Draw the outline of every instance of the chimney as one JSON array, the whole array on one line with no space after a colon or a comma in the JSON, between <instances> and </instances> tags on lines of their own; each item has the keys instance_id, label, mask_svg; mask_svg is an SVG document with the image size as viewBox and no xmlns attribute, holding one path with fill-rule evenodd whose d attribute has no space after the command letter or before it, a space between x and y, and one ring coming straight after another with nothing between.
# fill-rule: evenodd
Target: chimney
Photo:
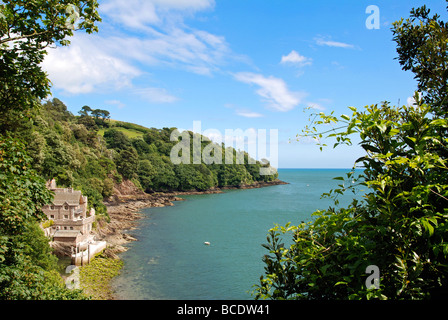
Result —
<instances>
[{"instance_id":1,"label":"chimney","mask_svg":"<svg viewBox=\"0 0 448 320\"><path fill-rule=\"evenodd\" d=\"M47 183L47 188L51 190L55 190L57 188L56 185L56 181L54 178L50 180Z\"/></svg>"}]
</instances>

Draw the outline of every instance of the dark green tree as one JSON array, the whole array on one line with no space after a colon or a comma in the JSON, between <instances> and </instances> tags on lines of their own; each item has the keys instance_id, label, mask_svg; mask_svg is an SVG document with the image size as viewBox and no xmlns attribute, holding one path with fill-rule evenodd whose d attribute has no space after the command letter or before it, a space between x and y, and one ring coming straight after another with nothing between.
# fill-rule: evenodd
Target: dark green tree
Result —
<instances>
[{"instance_id":1,"label":"dark green tree","mask_svg":"<svg viewBox=\"0 0 448 320\"><path fill-rule=\"evenodd\" d=\"M137 175L139 160L137 151L132 147L119 151L115 159L118 172L125 178L130 180L131 179L137 178Z\"/></svg>"},{"instance_id":2,"label":"dark green tree","mask_svg":"<svg viewBox=\"0 0 448 320\"><path fill-rule=\"evenodd\" d=\"M425 100L417 99L416 105L393 107L386 102L381 105L367 106L362 112L350 106L351 115L334 116L322 113L313 115L312 125L305 128L304 136L334 139L336 148L339 144L351 145L353 136L357 136L366 154L355 163L364 170L357 179L353 170L344 177L334 178L345 182L327 195L335 197L358 187L366 187L366 192L362 201L354 200L347 208L320 210L314 213L311 221L297 225L276 226L270 230L264 247L270 252L263 257L266 271L254 293L257 299L301 299L314 300L347 299L431 299L448 297L448 244L447 240L448 224L448 162L446 156L446 134L448 127L444 102L445 91L440 66L447 62L442 44L438 44L445 32L445 24L424 18L429 12L425 7L411 11L413 15L423 17L421 24L401 26L402 21L394 24L395 38L398 42L400 61L410 64L406 68L414 71L419 82L421 92L425 93ZM380 272L377 287L372 288L368 278L370 266L375 266ZM416 60L409 60L413 45L416 49ZM317 127L334 125L333 129L323 132ZM286 234L292 238L286 246L283 238Z\"/></svg>"},{"instance_id":3,"label":"dark green tree","mask_svg":"<svg viewBox=\"0 0 448 320\"><path fill-rule=\"evenodd\" d=\"M122 132L114 128L107 130L104 134L104 138L106 141L108 148L117 149L126 149L130 147L131 147L131 140Z\"/></svg>"},{"instance_id":4,"label":"dark green tree","mask_svg":"<svg viewBox=\"0 0 448 320\"><path fill-rule=\"evenodd\" d=\"M410 16L407 20L402 19L394 23L392 29L397 46L398 59L404 70L409 70L413 72L418 84L418 90L423 96L423 101L433 106L433 112L440 117L446 118L448 114L448 88L447 84L448 78L448 23L441 20L438 14L431 15L429 7L423 6L421 7L412 9Z\"/></svg>"},{"instance_id":5,"label":"dark green tree","mask_svg":"<svg viewBox=\"0 0 448 320\"><path fill-rule=\"evenodd\" d=\"M146 192L149 192L153 190L153 179L156 175L157 173L155 169L149 160L145 159L140 161L138 167L138 175L140 183L143 188Z\"/></svg>"},{"instance_id":6,"label":"dark green tree","mask_svg":"<svg viewBox=\"0 0 448 320\"><path fill-rule=\"evenodd\" d=\"M83 298L77 291L69 292L61 282L60 276L46 263L39 265L36 261L47 255L48 244L42 243L42 234L36 235L37 230L33 225L41 220L43 216L41 208L51 200L51 195L45 187L45 181L31 169L31 161L26 154L26 150L18 135L21 130L30 126L29 119L35 116L35 110L40 107L40 101L50 94L50 81L41 66L46 54L46 49L50 46L69 45L68 37L76 30L84 30L89 33L97 30L95 23L101 20L97 11L98 3L94 0L83 1L79 0L64 1L56 0L45 1L41 0L29 1L5 0L0 3L0 222L0 299L66 299ZM58 100L53 100L52 104L62 107ZM55 129L62 132L64 128L55 125ZM71 116L66 112L64 116Z\"/></svg>"},{"instance_id":7,"label":"dark green tree","mask_svg":"<svg viewBox=\"0 0 448 320\"><path fill-rule=\"evenodd\" d=\"M66 1L55 0L47 1L40 0L32 1L23 1L7 0L0 3L0 132L17 128L18 119L31 117L30 111L39 106L39 100L47 97L50 92L50 82L46 74L41 67L48 47L54 45L69 45L68 37L73 35L74 30L84 30L89 33L97 30L95 23L101 20L96 10L98 6L97 1L76 0Z\"/></svg>"},{"instance_id":8,"label":"dark green tree","mask_svg":"<svg viewBox=\"0 0 448 320\"><path fill-rule=\"evenodd\" d=\"M31 167L31 160L26 154L24 145L18 140L8 136L0 137L0 273L0 299L80 299L84 298L79 291L71 292L65 288L59 276L55 271L55 260L51 257L48 242L41 229L37 225L45 216L41 210L43 205L50 203L52 196L45 186L45 182Z\"/></svg>"},{"instance_id":9,"label":"dark green tree","mask_svg":"<svg viewBox=\"0 0 448 320\"><path fill-rule=\"evenodd\" d=\"M80 115L83 116L90 116L89 113L93 111L92 110L89 106L85 105L86 106L83 106L81 110L79 112Z\"/></svg>"}]
</instances>

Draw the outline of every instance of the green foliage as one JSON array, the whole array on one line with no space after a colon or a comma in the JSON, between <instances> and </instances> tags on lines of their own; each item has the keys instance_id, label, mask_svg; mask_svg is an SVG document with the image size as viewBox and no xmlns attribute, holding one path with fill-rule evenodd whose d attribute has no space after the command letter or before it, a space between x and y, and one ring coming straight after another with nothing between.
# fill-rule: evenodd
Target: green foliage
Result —
<instances>
[{"instance_id":1,"label":"green foliage","mask_svg":"<svg viewBox=\"0 0 448 320\"><path fill-rule=\"evenodd\" d=\"M137 174L139 160L137 151L132 147L122 150L116 155L115 160L117 167L118 172L126 179L130 180L136 177L136 172Z\"/></svg>"},{"instance_id":2,"label":"green foliage","mask_svg":"<svg viewBox=\"0 0 448 320\"><path fill-rule=\"evenodd\" d=\"M113 293L110 287L110 281L119 274L123 264L122 260L117 260L110 258L106 258L99 256L94 259L90 264L81 268L80 277L81 287L86 294L93 297L96 300L103 300L110 299Z\"/></svg>"},{"instance_id":3,"label":"green foliage","mask_svg":"<svg viewBox=\"0 0 448 320\"><path fill-rule=\"evenodd\" d=\"M366 155L356 161L365 168L357 183L366 186L368 191L362 202L354 201L347 209L316 211L313 221L297 226L276 227L270 230L265 248L272 254L264 257L266 276L261 278L256 294L256 298L293 299L418 299L429 298L433 292L448 287L448 245L446 237L448 229L448 173L447 160L434 151L439 149L446 138L439 135L440 130L448 127L448 120L429 118L430 107L424 104L415 106L394 108L385 103L381 106L368 106L364 112L358 112L354 107L352 116L343 116L339 119L321 114L315 124L332 122L345 124L345 130L335 131L327 135L346 144L351 144L350 134L357 132L361 139L361 145L366 151ZM377 265L381 271L381 288L373 292L365 287L366 269L368 265ZM293 243L288 247L282 244L281 237L287 233L292 233ZM331 192L336 195L345 191L338 189ZM352 189L356 185L350 184L347 189ZM354 179L352 172L347 180Z\"/></svg>"},{"instance_id":4,"label":"green foliage","mask_svg":"<svg viewBox=\"0 0 448 320\"><path fill-rule=\"evenodd\" d=\"M0 135L0 228L3 235L20 233L24 223L31 218L35 218L39 219L43 217L41 209L43 205L49 203L51 199L51 194L44 188L45 182L31 169L31 160L26 154L24 145L18 140L13 138L9 135Z\"/></svg>"},{"instance_id":5,"label":"green foliage","mask_svg":"<svg viewBox=\"0 0 448 320\"><path fill-rule=\"evenodd\" d=\"M130 147L131 146L131 142L129 138L122 132L114 128L105 131L104 136L103 136L107 144L107 147L113 149L126 149Z\"/></svg>"},{"instance_id":6,"label":"green foliage","mask_svg":"<svg viewBox=\"0 0 448 320\"><path fill-rule=\"evenodd\" d=\"M0 299L80 299L84 298L78 291L70 292L66 290L59 275L55 272L56 264L55 257L51 255L51 251L48 242L37 222L45 217L41 209L44 204L50 203L52 195L45 187L45 182L31 167L31 160L26 154L24 144L8 135L0 135Z\"/></svg>"},{"instance_id":7,"label":"green foliage","mask_svg":"<svg viewBox=\"0 0 448 320\"><path fill-rule=\"evenodd\" d=\"M448 113L448 89L447 85L448 77L446 64L448 60L448 23L441 20L439 14L430 15L430 11L425 5L419 8L412 9L410 18L405 20L401 19L393 24L394 39L397 43L397 51L399 55L398 59L404 70L410 70L415 74L415 78L418 82L418 90L423 96L425 102L439 108L432 110L440 117L446 117Z\"/></svg>"},{"instance_id":8,"label":"green foliage","mask_svg":"<svg viewBox=\"0 0 448 320\"><path fill-rule=\"evenodd\" d=\"M44 59L47 47L53 45L66 45L70 43L66 38L73 35L74 28L84 30L89 33L97 30L95 23L101 20L96 10L98 6L97 1L83 1L79 0L65 1L56 0L46 1L41 0L29 1L21 1L7 0L0 3L0 118L0 131L18 129L23 123L17 120L31 117L30 111L38 106L40 99L45 99L50 92L50 82L46 74L41 68L41 64ZM79 18L79 23L75 24L74 17Z\"/></svg>"},{"instance_id":9,"label":"green foliage","mask_svg":"<svg viewBox=\"0 0 448 320\"><path fill-rule=\"evenodd\" d=\"M260 181L270 181L279 177L276 172L271 175L260 175L260 168L268 166L259 162L249 165L249 156L246 152L240 153L232 149L234 164L240 155L244 160L244 164L236 165L204 164L190 164L174 165L170 159L171 150L178 142L170 140L171 134L176 128L150 129L124 122L113 121L110 128L104 131L102 137L97 130L98 126L91 126L85 119L92 119L87 108L83 107L82 112L87 114L80 117L73 116L62 102L56 98L51 101L47 101L37 115L29 134L24 137L27 141L30 154L34 160L33 167L46 179L55 178L60 186L71 186L84 191L89 197L89 203L93 205L98 212L106 212L101 199L111 196L114 183L120 183L124 179L132 180L144 190L148 192L177 190L181 191L202 190L218 187L238 187ZM121 129L137 131L144 137L131 138ZM199 150L203 151L212 143L205 138ZM217 150L221 149L224 163L225 150L224 146L214 145ZM193 142L191 138L190 150L193 150ZM191 152L191 162L193 159L193 152Z\"/></svg>"},{"instance_id":10,"label":"green foliage","mask_svg":"<svg viewBox=\"0 0 448 320\"><path fill-rule=\"evenodd\" d=\"M37 117L36 110L41 107L40 100L46 98L50 92L50 81L41 67L48 46L70 44L66 38L73 35L73 31L77 29L90 33L97 30L95 23L101 19L96 10L98 6L97 1L72 0L68 1L50 0L18 1L8 0L0 2L0 254L0 299L82 299L86 298L78 291L70 291L66 289L59 274L55 270L55 262L46 238L38 225L44 215L41 209L43 205L50 203L52 197L40 173L45 171L67 183L73 181L73 172L60 170L65 163L75 168L79 167L76 157L76 150L62 142L71 135L70 129L60 124L72 116L57 98L45 105L50 123L41 118ZM28 140L30 149L29 153L33 158L29 158L23 142ZM42 131L33 131L33 124L35 119L35 124L42 127Z\"/></svg>"},{"instance_id":11,"label":"green foliage","mask_svg":"<svg viewBox=\"0 0 448 320\"><path fill-rule=\"evenodd\" d=\"M157 174L156 170L148 159L144 159L146 160L141 160L138 165L138 174L141 186L142 186L143 190L151 190L151 189L153 185L153 179Z\"/></svg>"},{"instance_id":12,"label":"green foliage","mask_svg":"<svg viewBox=\"0 0 448 320\"><path fill-rule=\"evenodd\" d=\"M424 7L411 12L422 21L414 26L414 20L401 21L393 24L401 63L416 74L421 91L426 94L423 101L416 95L416 104L412 106L392 107L388 104L367 106L363 113L350 106L352 115L314 114L311 126L306 126L303 137L334 139L334 148L341 144L352 145L352 135L357 135L366 154L354 163L363 168L363 173L357 179L352 172L347 175L347 180L356 182L341 185L327 194L334 197L337 203L337 195L361 185L366 187L367 191L361 203L355 200L346 208L318 211L313 214L313 220L298 226L275 227L269 231L265 247L271 254L264 257L266 275L262 277L254 292L256 299L427 299L448 296L448 165L447 161L448 129L445 100L446 76L440 66L446 64L446 26L440 20L428 18L429 11ZM366 288L366 266L376 265L380 271L380 285L378 289ZM291 245L284 245L281 238L286 235L292 235ZM318 126L332 127L322 133ZM445 78L439 77L442 70ZM344 177L334 179L345 181ZM326 144L320 143L321 149Z\"/></svg>"}]
</instances>

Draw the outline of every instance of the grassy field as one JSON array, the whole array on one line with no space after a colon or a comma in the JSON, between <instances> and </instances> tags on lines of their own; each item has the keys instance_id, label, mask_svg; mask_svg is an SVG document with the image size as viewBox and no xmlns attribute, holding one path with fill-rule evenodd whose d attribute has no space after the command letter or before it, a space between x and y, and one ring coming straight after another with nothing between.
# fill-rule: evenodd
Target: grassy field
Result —
<instances>
[{"instance_id":1,"label":"grassy field","mask_svg":"<svg viewBox=\"0 0 448 320\"><path fill-rule=\"evenodd\" d=\"M121 127L112 127L115 129L122 132L129 138L142 138L144 134L143 132L131 129L129 129ZM100 129L98 132L99 135L104 136L105 129L103 128L104 129Z\"/></svg>"}]
</instances>

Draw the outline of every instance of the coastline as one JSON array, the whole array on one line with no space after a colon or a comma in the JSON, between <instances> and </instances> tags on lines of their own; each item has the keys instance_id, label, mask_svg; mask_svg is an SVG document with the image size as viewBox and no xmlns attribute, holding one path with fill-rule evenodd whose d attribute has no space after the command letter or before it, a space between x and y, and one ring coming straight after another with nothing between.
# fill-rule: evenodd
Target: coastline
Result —
<instances>
[{"instance_id":1,"label":"coastline","mask_svg":"<svg viewBox=\"0 0 448 320\"><path fill-rule=\"evenodd\" d=\"M139 241L127 233L136 227L137 221L145 217L140 211L145 208L158 207L173 206L175 201L186 201L178 196L191 195L214 194L223 193L223 190L239 190L260 188L278 185L289 184L280 180L275 180L270 182L259 182L249 185L244 185L236 187L230 187L216 188L204 191L183 191L161 192L150 194L145 193L135 187L129 180L114 188L114 196L104 201L110 218L110 223L103 220L97 220L98 225L95 231L95 235L102 240L107 241L108 245L104 253L107 257L120 260L119 254L128 250L124 245L133 241ZM115 300L116 298L113 294L109 300ZM106 285L110 286L110 283Z\"/></svg>"}]
</instances>

